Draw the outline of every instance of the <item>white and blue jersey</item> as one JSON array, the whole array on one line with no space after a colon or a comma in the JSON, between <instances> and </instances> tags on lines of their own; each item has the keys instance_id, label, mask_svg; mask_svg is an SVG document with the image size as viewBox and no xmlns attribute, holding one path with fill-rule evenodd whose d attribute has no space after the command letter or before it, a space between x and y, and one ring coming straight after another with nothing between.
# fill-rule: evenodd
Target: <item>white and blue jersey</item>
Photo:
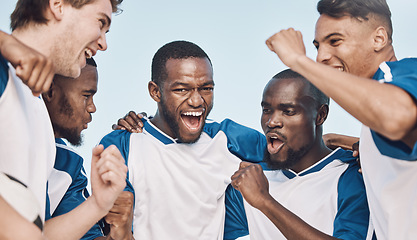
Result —
<instances>
[{"instance_id":1,"label":"white and blue jersey","mask_svg":"<svg viewBox=\"0 0 417 240\"><path fill-rule=\"evenodd\" d=\"M400 141L392 141L373 131L366 126L363 126L360 138L360 156L370 209L371 214L378 239L417 239L417 144L414 144L412 149ZM400 61L382 63L373 78L384 84L392 84L406 91L416 100L417 98L417 58L408 58Z\"/></svg>"},{"instance_id":2,"label":"white and blue jersey","mask_svg":"<svg viewBox=\"0 0 417 240\"><path fill-rule=\"evenodd\" d=\"M48 194L49 200L46 209L46 220L69 212L85 201L89 196L87 188L88 180L83 165L83 158L76 153L71 147L67 146L63 140L59 138L56 138L56 158L53 171L48 179ZM104 235L99 225L100 224L95 224L83 237L82 239L94 239Z\"/></svg>"},{"instance_id":3,"label":"white and blue jersey","mask_svg":"<svg viewBox=\"0 0 417 240\"><path fill-rule=\"evenodd\" d=\"M18 179L30 189L36 197L41 208L41 220L44 221L44 217L46 201L47 183L47 178L52 170L55 157L54 135L48 112L42 98L34 96L28 86L23 83L15 74L15 70L0 54L0 152L0 171L5 173Z\"/></svg>"},{"instance_id":4,"label":"white and blue jersey","mask_svg":"<svg viewBox=\"0 0 417 240\"><path fill-rule=\"evenodd\" d=\"M313 227L329 235L342 239L373 239L373 228L370 222L369 212L363 178L358 171L359 167L351 152L339 148L312 166L298 173L288 170L269 170L264 166L264 172L269 182L269 191L272 197L289 210ZM229 213L235 218L234 228L226 229L229 233L225 232L229 239L234 239L241 236L236 234L249 233L251 240L286 239L276 226L259 210L249 205L235 189L229 188L226 193L234 204L234 210Z\"/></svg>"},{"instance_id":5,"label":"white and blue jersey","mask_svg":"<svg viewBox=\"0 0 417 240\"><path fill-rule=\"evenodd\" d=\"M121 152L128 166L128 188L134 192L135 198L133 229L135 239L171 240L180 239L196 239L219 240L223 239L225 216L225 191L231 180L233 173L238 170L239 164L243 159L248 161L257 162L261 161L266 144L266 140L263 134L226 119L220 123L207 121L200 138L196 143L191 144L181 143L167 135L157 128L149 121L144 121L143 133L136 134L125 131L114 131L103 138L101 142L106 148L112 144L116 145Z\"/></svg>"}]
</instances>

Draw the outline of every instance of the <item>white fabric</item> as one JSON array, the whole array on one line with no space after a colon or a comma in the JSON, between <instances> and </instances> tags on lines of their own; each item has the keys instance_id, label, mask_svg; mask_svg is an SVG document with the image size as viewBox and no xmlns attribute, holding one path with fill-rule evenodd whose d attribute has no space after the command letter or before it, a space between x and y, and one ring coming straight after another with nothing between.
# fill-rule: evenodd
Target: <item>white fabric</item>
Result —
<instances>
[{"instance_id":1,"label":"white fabric","mask_svg":"<svg viewBox=\"0 0 417 240\"><path fill-rule=\"evenodd\" d=\"M44 221L46 199L46 188L47 178L52 169L55 157L55 148L53 132L48 113L43 100L32 95L30 90L15 74L14 68L9 63L9 78L8 83L4 92L0 99L0 154L1 158L0 163L0 171L9 174L24 183L34 194L38 200L41 208L41 219Z\"/></svg>"}]
</instances>

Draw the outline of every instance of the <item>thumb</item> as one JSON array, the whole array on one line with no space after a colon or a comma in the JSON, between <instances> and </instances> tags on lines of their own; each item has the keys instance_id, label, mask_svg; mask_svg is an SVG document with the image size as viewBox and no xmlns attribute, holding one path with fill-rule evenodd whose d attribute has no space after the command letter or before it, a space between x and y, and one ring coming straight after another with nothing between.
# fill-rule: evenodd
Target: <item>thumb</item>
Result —
<instances>
[{"instance_id":1,"label":"thumb","mask_svg":"<svg viewBox=\"0 0 417 240\"><path fill-rule=\"evenodd\" d=\"M94 164L95 165L100 158L101 153L104 151L104 146L100 144L100 145L94 147L92 151L92 164Z\"/></svg>"}]
</instances>

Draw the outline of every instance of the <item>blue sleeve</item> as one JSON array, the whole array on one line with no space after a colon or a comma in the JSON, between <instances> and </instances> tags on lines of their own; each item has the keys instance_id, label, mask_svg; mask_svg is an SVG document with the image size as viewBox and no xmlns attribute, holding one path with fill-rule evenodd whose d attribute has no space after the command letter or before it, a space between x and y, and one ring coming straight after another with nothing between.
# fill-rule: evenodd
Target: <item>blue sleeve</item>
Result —
<instances>
[{"instance_id":1,"label":"blue sleeve","mask_svg":"<svg viewBox=\"0 0 417 240\"><path fill-rule=\"evenodd\" d=\"M102 138L100 142L104 147L105 148L109 147L111 145L115 145L119 150L125 161L125 164L128 165L128 157L129 153L130 139L131 133L127 131L123 130L116 130L111 132ZM126 189L125 187L124 191L129 191L135 194L134 191L133 187L128 179L129 179L129 171L127 174L126 185Z\"/></svg>"},{"instance_id":2,"label":"blue sleeve","mask_svg":"<svg viewBox=\"0 0 417 240\"><path fill-rule=\"evenodd\" d=\"M83 166L83 162L82 158L78 156L79 160L75 159L74 160L75 154L73 154L71 159L66 159L69 161L56 161L54 168L64 171L68 172L72 178L72 182L59 204L52 215L52 218L69 212L74 209L86 200L89 196L87 189L88 180ZM96 237L103 236L102 230L97 222L83 237L82 239L95 239ZM72 166L68 166L68 165L72 163ZM59 154L59 151L56 152ZM65 170L62 168L66 168Z\"/></svg>"},{"instance_id":3,"label":"blue sleeve","mask_svg":"<svg viewBox=\"0 0 417 240\"><path fill-rule=\"evenodd\" d=\"M240 192L235 189L229 184L226 190L225 195L225 201L226 211L224 231L224 240L232 240L249 234L248 224L244 207L243 198Z\"/></svg>"},{"instance_id":4,"label":"blue sleeve","mask_svg":"<svg viewBox=\"0 0 417 240\"><path fill-rule=\"evenodd\" d=\"M0 56L0 97L2 96L3 92L4 92L8 82L8 67L6 59L1 55Z\"/></svg>"},{"instance_id":5,"label":"blue sleeve","mask_svg":"<svg viewBox=\"0 0 417 240\"><path fill-rule=\"evenodd\" d=\"M266 140L265 136L261 133L255 130L241 125L229 119L225 119L220 123L212 123L206 124L205 130L209 135L213 137L220 131L224 132L226 134L228 141L228 147L229 151L243 160L257 163L263 161L264 152L266 148Z\"/></svg>"},{"instance_id":6,"label":"blue sleeve","mask_svg":"<svg viewBox=\"0 0 417 240\"><path fill-rule=\"evenodd\" d=\"M410 96L417 100L417 58L406 58L399 61L389 62L383 63L375 74L374 79L390 84L394 85L404 90L410 94ZM379 151L384 155L397 159L412 161L417 161L417 141L414 145L413 150L401 141L393 141L371 130L374 141Z\"/></svg>"},{"instance_id":7,"label":"blue sleeve","mask_svg":"<svg viewBox=\"0 0 417 240\"><path fill-rule=\"evenodd\" d=\"M346 171L341 176L338 185L338 211L334 221L334 229L333 236L342 239L366 239L367 237L370 220L368 204L362 175L358 171L360 166L356 163L351 163Z\"/></svg>"}]
</instances>

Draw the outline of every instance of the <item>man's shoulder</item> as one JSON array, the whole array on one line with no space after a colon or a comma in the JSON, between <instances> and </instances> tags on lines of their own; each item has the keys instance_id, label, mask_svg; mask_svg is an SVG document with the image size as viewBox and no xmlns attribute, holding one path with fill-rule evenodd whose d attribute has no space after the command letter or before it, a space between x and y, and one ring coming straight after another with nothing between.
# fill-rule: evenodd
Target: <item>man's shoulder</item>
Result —
<instances>
[{"instance_id":1,"label":"man's shoulder","mask_svg":"<svg viewBox=\"0 0 417 240\"><path fill-rule=\"evenodd\" d=\"M6 86L7 86L8 78L8 64L5 58L0 54L0 96L2 95L5 90Z\"/></svg>"}]
</instances>

